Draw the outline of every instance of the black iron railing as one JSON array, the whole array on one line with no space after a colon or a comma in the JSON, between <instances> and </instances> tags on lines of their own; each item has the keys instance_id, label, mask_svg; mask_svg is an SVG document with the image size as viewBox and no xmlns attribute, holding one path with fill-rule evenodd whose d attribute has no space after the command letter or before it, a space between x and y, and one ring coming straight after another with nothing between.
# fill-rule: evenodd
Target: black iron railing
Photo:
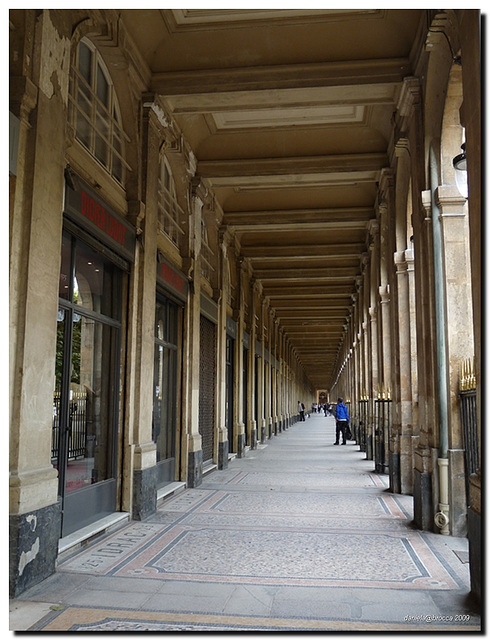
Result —
<instances>
[{"instance_id":1,"label":"black iron railing","mask_svg":"<svg viewBox=\"0 0 490 640\"><path fill-rule=\"evenodd\" d=\"M358 443L360 447L360 451L366 452L367 436L367 427L369 411L369 400L360 400L358 404L359 404L358 414L359 416L359 434Z\"/></svg>"},{"instance_id":2,"label":"black iron railing","mask_svg":"<svg viewBox=\"0 0 490 640\"><path fill-rule=\"evenodd\" d=\"M469 481L470 475L476 472L478 467L478 442L477 419L476 392L475 388L470 390L460 391L460 401L464 443L465 451L465 472L467 499L469 504Z\"/></svg>"},{"instance_id":3,"label":"black iron railing","mask_svg":"<svg viewBox=\"0 0 490 640\"><path fill-rule=\"evenodd\" d=\"M386 445L388 441L389 433L391 425L391 399L375 399L375 406L374 439L374 449L375 471L378 473L387 473L388 469L388 462L386 458Z\"/></svg>"},{"instance_id":4,"label":"black iron railing","mask_svg":"<svg viewBox=\"0 0 490 640\"><path fill-rule=\"evenodd\" d=\"M68 459L74 459L85 456L86 452L87 436L87 393L74 393L71 401L70 399L68 433L69 431L68 446ZM60 414L61 398L59 393L55 393L53 400L53 419L52 436L51 455L53 460L57 460L59 454L60 440Z\"/></svg>"}]
</instances>

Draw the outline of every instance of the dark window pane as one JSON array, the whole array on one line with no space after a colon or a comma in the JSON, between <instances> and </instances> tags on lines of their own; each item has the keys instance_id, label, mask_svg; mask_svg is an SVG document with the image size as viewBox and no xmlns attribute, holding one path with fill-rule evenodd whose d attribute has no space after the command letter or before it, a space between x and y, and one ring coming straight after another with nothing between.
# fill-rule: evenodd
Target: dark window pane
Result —
<instances>
[{"instance_id":1,"label":"dark window pane","mask_svg":"<svg viewBox=\"0 0 490 640\"><path fill-rule=\"evenodd\" d=\"M103 71L99 65L97 65L97 97L107 108L109 103L109 85Z\"/></svg>"},{"instance_id":2,"label":"dark window pane","mask_svg":"<svg viewBox=\"0 0 490 640\"><path fill-rule=\"evenodd\" d=\"M73 302L84 308L116 319L120 319L120 273L111 263L82 242L77 240L76 250L75 271L73 286Z\"/></svg>"},{"instance_id":3,"label":"dark window pane","mask_svg":"<svg viewBox=\"0 0 490 640\"><path fill-rule=\"evenodd\" d=\"M59 286L59 297L68 300L70 299L71 262L71 237L63 233L62 242L61 264Z\"/></svg>"},{"instance_id":4,"label":"dark window pane","mask_svg":"<svg viewBox=\"0 0 490 640\"><path fill-rule=\"evenodd\" d=\"M82 42L80 42L78 55L79 59L78 69L81 75L87 82L90 86L92 83L92 52L89 47Z\"/></svg>"}]
</instances>

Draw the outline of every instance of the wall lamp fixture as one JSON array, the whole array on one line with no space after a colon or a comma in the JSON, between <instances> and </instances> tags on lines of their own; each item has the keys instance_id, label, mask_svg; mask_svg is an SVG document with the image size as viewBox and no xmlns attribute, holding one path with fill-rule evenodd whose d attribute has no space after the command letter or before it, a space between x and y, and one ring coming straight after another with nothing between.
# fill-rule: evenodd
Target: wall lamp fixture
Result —
<instances>
[{"instance_id":1,"label":"wall lamp fixture","mask_svg":"<svg viewBox=\"0 0 490 640\"><path fill-rule=\"evenodd\" d=\"M467 171L467 165L465 147L465 142L461 146L463 153L456 156L453 160L453 166L455 170L456 185L461 195L466 199L468 198Z\"/></svg>"}]
</instances>

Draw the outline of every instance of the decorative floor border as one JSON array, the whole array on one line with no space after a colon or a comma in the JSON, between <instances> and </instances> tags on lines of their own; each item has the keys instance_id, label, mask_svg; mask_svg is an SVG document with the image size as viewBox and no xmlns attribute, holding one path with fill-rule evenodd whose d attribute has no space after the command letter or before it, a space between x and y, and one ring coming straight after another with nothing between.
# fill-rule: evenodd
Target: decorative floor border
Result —
<instances>
[{"instance_id":1,"label":"decorative floor border","mask_svg":"<svg viewBox=\"0 0 490 640\"><path fill-rule=\"evenodd\" d=\"M468 623L456 624L450 621L446 622L436 619L417 622L398 623L353 621L349 620L281 618L269 618L254 616L178 613L168 613L145 611L136 611L102 608L69 607L62 611L54 613L29 629L29 631L135 631L251 631L359 631L378 632L387 631L424 632L443 631L476 632L481 630L481 626Z\"/></svg>"}]
</instances>

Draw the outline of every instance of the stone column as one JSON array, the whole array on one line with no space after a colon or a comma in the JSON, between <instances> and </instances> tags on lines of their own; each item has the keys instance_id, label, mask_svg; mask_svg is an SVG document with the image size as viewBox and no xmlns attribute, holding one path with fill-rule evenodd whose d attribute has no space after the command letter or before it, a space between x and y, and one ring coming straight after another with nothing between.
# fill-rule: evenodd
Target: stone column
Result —
<instances>
[{"instance_id":1,"label":"stone column","mask_svg":"<svg viewBox=\"0 0 490 640\"><path fill-rule=\"evenodd\" d=\"M265 328L265 312L266 302L263 298L260 303L259 322L260 345L259 358L257 363L258 367L258 408L257 421L258 437L260 437L260 442L265 444L266 438L266 407L265 403L266 381L265 358L265 338L264 334Z\"/></svg>"},{"instance_id":2,"label":"stone column","mask_svg":"<svg viewBox=\"0 0 490 640\"><path fill-rule=\"evenodd\" d=\"M466 499L464 479L464 438L460 410L459 387L460 366L463 360L474 355L474 344L472 330L473 322L471 300L470 270L467 210L466 202L454 186L440 186L435 193L441 214L443 252L445 282L447 347L448 351L450 409L448 413L448 441L450 525L451 535L461 536L466 534Z\"/></svg>"},{"instance_id":3,"label":"stone column","mask_svg":"<svg viewBox=\"0 0 490 640\"><path fill-rule=\"evenodd\" d=\"M28 70L30 77L10 77L10 110L20 121L16 177L11 177L10 239L9 288L10 369L9 508L9 590L12 598L54 573L61 525L61 514L58 499L58 475L51 463L51 449L53 418L53 383L55 374L57 317L63 206L64 202L65 130L70 60L70 34L62 31L63 25L54 25L55 17L44 9L36 18L36 25L26 22L25 57L22 68ZM52 66L40 64L42 60L52 60Z\"/></svg>"},{"instance_id":4,"label":"stone column","mask_svg":"<svg viewBox=\"0 0 490 640\"><path fill-rule=\"evenodd\" d=\"M410 312L409 283L405 251L407 247L407 214L410 178L410 147L407 139L400 137L395 146L395 153L397 161L395 214L395 226L394 230L395 242L394 262L395 270L394 278L393 347L394 366L393 371L393 434L394 438L391 456L391 486L393 491L399 493L411 493L413 489L412 454L412 378L411 374L412 342L410 337L411 325Z\"/></svg>"},{"instance_id":5,"label":"stone column","mask_svg":"<svg viewBox=\"0 0 490 640\"><path fill-rule=\"evenodd\" d=\"M157 500L156 446L152 438L153 393L152 380L148 373L148 365L153 362L154 349L157 243L158 212L157 199L160 161L159 152L161 137L158 118L153 102L146 102L143 112L143 129L142 142L144 203L132 202L129 208L133 223L140 231L139 240L137 244L134 269L130 284L128 312L128 368L130 375L127 385L125 447L129 448L130 456L124 456L125 462L132 465L131 474L126 467L125 473L132 477L131 506L132 518L141 520L155 512Z\"/></svg>"},{"instance_id":6,"label":"stone column","mask_svg":"<svg viewBox=\"0 0 490 640\"><path fill-rule=\"evenodd\" d=\"M398 316L398 336L397 334L399 357L399 407L401 426L399 460L399 480L400 486L396 488L400 493L411 494L413 490L412 430L412 391L411 352L412 344L410 332L410 307L408 269L405 251L400 251L395 253L394 259L396 270L398 298L397 312Z\"/></svg>"},{"instance_id":7,"label":"stone column","mask_svg":"<svg viewBox=\"0 0 490 640\"><path fill-rule=\"evenodd\" d=\"M481 290L482 277L481 258L481 213L482 209L481 196L482 181L481 176L481 145L482 141L481 128L481 66L480 59L481 53L480 38L481 34L480 13L479 9L464 9L459 14L464 102L461 109L462 123L466 132L466 145L468 172L468 199L471 257L471 272L473 315L473 329L475 344L475 369L477 389L477 422L479 446L479 463L477 472L470 479L470 507L468 511L468 534L470 553L471 588L474 595L481 599L481 525L482 503L481 458L482 449L481 434L483 426L481 406L483 391L482 385L481 348L482 343L481 334L482 329L481 316L482 307Z\"/></svg>"},{"instance_id":8,"label":"stone column","mask_svg":"<svg viewBox=\"0 0 490 640\"><path fill-rule=\"evenodd\" d=\"M219 300L218 307L217 341L216 402L216 438L218 446L218 469L227 469L229 452L228 431L226 424L226 392L227 378L226 374L227 316L227 305L230 298L230 288L229 245L231 237L227 229L221 229L219 235L219 246L220 254L218 279L220 289L218 293Z\"/></svg>"},{"instance_id":9,"label":"stone column","mask_svg":"<svg viewBox=\"0 0 490 640\"><path fill-rule=\"evenodd\" d=\"M184 267L192 278L190 283L184 329L184 357L185 361L183 387L185 391L184 396L186 400L183 410L183 424L186 432L187 468L187 483L190 488L198 487L202 482L203 460L201 436L199 432L199 380L200 344L201 288L202 273L201 240L201 217L206 195L206 191L199 177L192 178L190 197L189 234L189 256L184 262Z\"/></svg>"},{"instance_id":10,"label":"stone column","mask_svg":"<svg viewBox=\"0 0 490 640\"><path fill-rule=\"evenodd\" d=\"M255 414L256 399L255 381L257 362L255 351L257 336L255 319L257 310L256 289L258 286L255 279L251 279L250 284L250 346L248 355L249 359L248 366L248 380L247 389L248 387L247 400L248 427L250 438L250 445L251 449L256 449L258 440L258 429L257 431L258 418Z\"/></svg>"},{"instance_id":11,"label":"stone column","mask_svg":"<svg viewBox=\"0 0 490 640\"><path fill-rule=\"evenodd\" d=\"M243 412L244 400L243 394L244 380L243 372L244 364L244 346L245 318L245 305L243 259L238 259L235 253L235 260L238 260L238 279L237 308L235 311L237 327L237 338L235 342L234 396L235 400L234 413L235 430L237 435L237 457L241 458L245 456L245 428Z\"/></svg>"},{"instance_id":12,"label":"stone column","mask_svg":"<svg viewBox=\"0 0 490 640\"><path fill-rule=\"evenodd\" d=\"M277 357L277 352L278 346L277 341L278 331L277 333L278 326L278 322L273 316L272 321L272 328L273 332L272 341L272 352L274 360L272 387L272 406L271 410L272 418L272 431L275 436L279 433L278 408L278 392L279 380L278 382L279 373L277 367L278 360Z\"/></svg>"},{"instance_id":13,"label":"stone column","mask_svg":"<svg viewBox=\"0 0 490 640\"><path fill-rule=\"evenodd\" d=\"M416 281L417 319L417 373L419 396L419 425L417 446L414 452L414 519L417 526L424 530L433 531L433 500L434 486L432 473L433 469L432 440L436 423L435 416L435 390L434 386L435 372L431 327L432 307L431 283L433 282L432 267L433 262L431 249L432 237L432 230L430 208L430 191L423 191L421 197L425 217L414 216L414 236L417 241L416 250L417 260Z\"/></svg>"}]
</instances>

